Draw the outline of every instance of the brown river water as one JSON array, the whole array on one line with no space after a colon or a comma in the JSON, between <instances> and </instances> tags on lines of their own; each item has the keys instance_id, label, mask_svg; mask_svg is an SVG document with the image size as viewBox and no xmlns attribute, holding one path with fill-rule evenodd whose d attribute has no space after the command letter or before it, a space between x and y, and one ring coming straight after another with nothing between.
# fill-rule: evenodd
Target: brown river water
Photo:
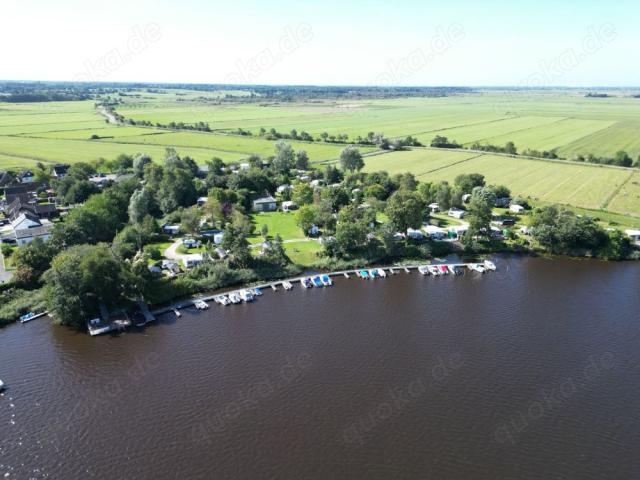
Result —
<instances>
[{"instance_id":1,"label":"brown river water","mask_svg":"<svg viewBox=\"0 0 640 480\"><path fill-rule=\"evenodd\" d=\"M497 257L499 272L442 278L422 277L415 272L378 280L338 279L331 288L267 292L252 304L223 307L215 305L205 313L185 309L180 320L166 314L156 325L115 336L92 337L50 325L46 319L0 329L0 376L9 387L0 397L0 479L356 479L640 479L640 271L638 263L606 263L560 259Z\"/></svg>"}]
</instances>

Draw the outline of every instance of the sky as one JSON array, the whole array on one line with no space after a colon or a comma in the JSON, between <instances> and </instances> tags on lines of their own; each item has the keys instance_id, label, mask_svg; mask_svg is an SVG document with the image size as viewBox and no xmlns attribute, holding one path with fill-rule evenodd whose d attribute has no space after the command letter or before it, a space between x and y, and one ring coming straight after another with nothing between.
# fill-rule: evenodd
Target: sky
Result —
<instances>
[{"instance_id":1,"label":"sky","mask_svg":"<svg viewBox=\"0 0 640 480\"><path fill-rule=\"evenodd\" d=\"M266 1L146 0L3 0L0 9L0 80L120 81L127 82L340 85L502 86L539 87L564 86L640 86L640 68L636 60L640 45L636 21L640 14L640 2L624 0L609 1L471 1L389 0L385 1L327 0L322 2L278 0Z\"/></svg>"}]
</instances>

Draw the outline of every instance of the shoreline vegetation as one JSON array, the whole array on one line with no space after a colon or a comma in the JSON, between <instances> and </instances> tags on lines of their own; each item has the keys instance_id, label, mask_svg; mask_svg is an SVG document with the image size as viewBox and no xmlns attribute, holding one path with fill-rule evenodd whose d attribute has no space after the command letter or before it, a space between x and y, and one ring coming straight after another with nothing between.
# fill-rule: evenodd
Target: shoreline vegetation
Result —
<instances>
[{"instance_id":1,"label":"shoreline vegetation","mask_svg":"<svg viewBox=\"0 0 640 480\"><path fill-rule=\"evenodd\" d=\"M227 133L238 138L256 136L270 140L272 154L252 154L231 162L214 156L203 164L169 146L161 159L145 153L121 154L112 160L77 161L69 166L65 177L56 177L44 163L32 169L40 197L54 190L57 204L65 207L65 215L54 221L49 240L36 239L25 246L3 246L2 255L11 262L13 282L0 285L0 325L8 324L28 312L50 311L58 323L84 331L87 321L104 310L133 309L139 301L155 306L226 288L287 279L309 271L324 273L381 265L424 264L451 254L474 259L493 253L546 254L619 260L640 258L640 253L624 230L639 226L635 217L566 206L526 196L468 167L450 179L410 172L407 168L377 161L402 150L456 152L457 143L438 135L422 150L424 142L412 135L390 138L372 132L362 137L322 134L318 137L295 129L286 134L262 128L257 136L248 127ZM96 105L108 122L123 122L113 107L134 94L115 89L99 92ZM308 149L324 143L342 149L334 162L312 162ZM631 156L621 153L612 161L629 175L606 200L632 184ZM478 151L518 158L516 145L510 142L503 147L473 144ZM201 119L186 128L207 136L211 126ZM573 165L549 155L542 160ZM140 95L156 95L157 90L150 88ZM473 160L468 155L453 164ZM118 102L105 98L120 94ZM243 102L234 96L230 104ZM105 172L118 173L106 179ZM370 160L376 169L366 167Z\"/></svg>"}]
</instances>

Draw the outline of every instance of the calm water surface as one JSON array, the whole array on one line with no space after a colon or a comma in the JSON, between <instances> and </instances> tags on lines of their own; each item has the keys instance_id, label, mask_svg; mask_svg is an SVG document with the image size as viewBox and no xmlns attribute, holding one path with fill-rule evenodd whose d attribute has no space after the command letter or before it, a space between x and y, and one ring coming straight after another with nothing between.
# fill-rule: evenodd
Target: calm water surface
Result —
<instances>
[{"instance_id":1,"label":"calm water surface","mask_svg":"<svg viewBox=\"0 0 640 480\"><path fill-rule=\"evenodd\" d=\"M334 288L267 293L251 305L216 307L205 313L187 310L179 320L169 316L144 330L94 339L42 321L0 329L0 376L10 387L0 398L0 478L17 479L173 479L354 478L448 479L528 478L552 479L640 479L640 272L638 264L506 257L498 260L499 273L439 279L404 273L384 280L338 279Z\"/></svg>"}]
</instances>

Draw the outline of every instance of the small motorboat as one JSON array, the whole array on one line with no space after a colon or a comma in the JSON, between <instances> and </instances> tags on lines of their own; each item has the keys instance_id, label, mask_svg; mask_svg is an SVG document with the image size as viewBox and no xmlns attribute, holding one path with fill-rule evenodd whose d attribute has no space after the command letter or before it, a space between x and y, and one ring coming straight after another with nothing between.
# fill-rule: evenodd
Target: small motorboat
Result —
<instances>
[{"instance_id":1,"label":"small motorboat","mask_svg":"<svg viewBox=\"0 0 640 480\"><path fill-rule=\"evenodd\" d=\"M35 317L35 314L32 312L28 312L27 314L20 316L20 319L19 319L21 323L25 323L31 320Z\"/></svg>"},{"instance_id":2,"label":"small motorboat","mask_svg":"<svg viewBox=\"0 0 640 480\"><path fill-rule=\"evenodd\" d=\"M431 265L429 266L428 267L429 273L432 275L437 276L441 275L441 273L437 266Z\"/></svg>"},{"instance_id":3,"label":"small motorboat","mask_svg":"<svg viewBox=\"0 0 640 480\"><path fill-rule=\"evenodd\" d=\"M256 287L256 288L251 289L251 293L255 296L262 296L263 294L261 290L261 289Z\"/></svg>"},{"instance_id":4,"label":"small motorboat","mask_svg":"<svg viewBox=\"0 0 640 480\"><path fill-rule=\"evenodd\" d=\"M300 281L301 286L306 289L306 288L310 288L309 287L305 278L301 278Z\"/></svg>"},{"instance_id":5,"label":"small motorboat","mask_svg":"<svg viewBox=\"0 0 640 480\"><path fill-rule=\"evenodd\" d=\"M173 311L176 317L179 318L181 317L181 312L176 308L177 309L173 309Z\"/></svg>"},{"instance_id":6,"label":"small motorboat","mask_svg":"<svg viewBox=\"0 0 640 480\"><path fill-rule=\"evenodd\" d=\"M368 279L369 277L369 273L365 270L361 270L359 273L360 277L364 279Z\"/></svg>"},{"instance_id":7,"label":"small motorboat","mask_svg":"<svg viewBox=\"0 0 640 480\"><path fill-rule=\"evenodd\" d=\"M378 268L377 271L378 275L383 278L384 278L388 275L387 274L382 268Z\"/></svg>"},{"instance_id":8,"label":"small motorboat","mask_svg":"<svg viewBox=\"0 0 640 480\"><path fill-rule=\"evenodd\" d=\"M419 266L418 268L418 272L423 275L428 275L429 273L429 271L428 266Z\"/></svg>"},{"instance_id":9,"label":"small motorboat","mask_svg":"<svg viewBox=\"0 0 640 480\"><path fill-rule=\"evenodd\" d=\"M227 305L231 304L231 300L226 296L224 295L222 295L217 297L217 302L222 305L225 306L229 306Z\"/></svg>"},{"instance_id":10,"label":"small motorboat","mask_svg":"<svg viewBox=\"0 0 640 480\"><path fill-rule=\"evenodd\" d=\"M3 381L0 378L0 392L1 392L5 389L5 385Z\"/></svg>"},{"instance_id":11,"label":"small motorboat","mask_svg":"<svg viewBox=\"0 0 640 480\"><path fill-rule=\"evenodd\" d=\"M448 264L448 268L447 266L449 273L456 275L458 274L455 266L449 265Z\"/></svg>"},{"instance_id":12,"label":"small motorboat","mask_svg":"<svg viewBox=\"0 0 640 480\"><path fill-rule=\"evenodd\" d=\"M194 303L195 307L199 310L205 310L209 308L209 305L205 302L201 300L199 300Z\"/></svg>"},{"instance_id":13,"label":"small motorboat","mask_svg":"<svg viewBox=\"0 0 640 480\"><path fill-rule=\"evenodd\" d=\"M489 270L495 271L496 270L496 266L493 262L489 260L485 260L484 263L484 267Z\"/></svg>"},{"instance_id":14,"label":"small motorboat","mask_svg":"<svg viewBox=\"0 0 640 480\"><path fill-rule=\"evenodd\" d=\"M238 304L242 302L241 296L234 292L229 294L229 300L234 304Z\"/></svg>"},{"instance_id":15,"label":"small motorboat","mask_svg":"<svg viewBox=\"0 0 640 480\"><path fill-rule=\"evenodd\" d=\"M322 275L321 280L324 286L330 286L332 285L332 281L329 275Z\"/></svg>"},{"instance_id":16,"label":"small motorboat","mask_svg":"<svg viewBox=\"0 0 640 480\"><path fill-rule=\"evenodd\" d=\"M324 286L323 282L320 277L321 276L314 276L312 280L313 284L317 287L321 287Z\"/></svg>"},{"instance_id":17,"label":"small motorboat","mask_svg":"<svg viewBox=\"0 0 640 480\"><path fill-rule=\"evenodd\" d=\"M449 273L448 267L445 265L440 265L439 268L442 275L445 275Z\"/></svg>"},{"instance_id":18,"label":"small motorboat","mask_svg":"<svg viewBox=\"0 0 640 480\"><path fill-rule=\"evenodd\" d=\"M479 264L474 263L468 265L468 268L479 273L483 273L485 272L485 268L479 265Z\"/></svg>"},{"instance_id":19,"label":"small motorboat","mask_svg":"<svg viewBox=\"0 0 640 480\"><path fill-rule=\"evenodd\" d=\"M377 269L371 269L370 268L369 273L370 278L377 278L379 276L377 272Z\"/></svg>"},{"instance_id":20,"label":"small motorboat","mask_svg":"<svg viewBox=\"0 0 640 480\"><path fill-rule=\"evenodd\" d=\"M292 283L288 281L284 281L282 284L285 290L291 290L293 289L293 285Z\"/></svg>"},{"instance_id":21,"label":"small motorboat","mask_svg":"<svg viewBox=\"0 0 640 480\"><path fill-rule=\"evenodd\" d=\"M254 298L253 293L248 289L244 289L246 290L241 290L239 294L241 299L246 303L251 302L255 299Z\"/></svg>"}]
</instances>

